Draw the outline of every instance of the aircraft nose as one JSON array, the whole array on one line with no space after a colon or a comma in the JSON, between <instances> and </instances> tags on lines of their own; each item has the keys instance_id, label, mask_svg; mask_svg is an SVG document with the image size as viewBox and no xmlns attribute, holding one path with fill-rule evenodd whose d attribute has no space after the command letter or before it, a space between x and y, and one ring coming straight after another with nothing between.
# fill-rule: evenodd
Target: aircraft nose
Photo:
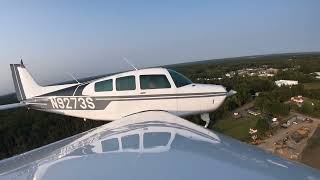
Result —
<instances>
[{"instance_id":1,"label":"aircraft nose","mask_svg":"<svg viewBox=\"0 0 320 180\"><path fill-rule=\"evenodd\" d=\"M227 91L227 97L233 96L233 95L237 94L237 91L231 89L228 93Z\"/></svg>"},{"instance_id":2,"label":"aircraft nose","mask_svg":"<svg viewBox=\"0 0 320 180\"><path fill-rule=\"evenodd\" d=\"M237 92L231 89L230 91L227 91L225 87L221 85L216 85L215 90L215 92L221 92L226 93L226 96L229 97L235 95Z\"/></svg>"},{"instance_id":3,"label":"aircraft nose","mask_svg":"<svg viewBox=\"0 0 320 180\"><path fill-rule=\"evenodd\" d=\"M215 85L215 92L221 92L226 93L227 91L225 87L221 85Z\"/></svg>"}]
</instances>

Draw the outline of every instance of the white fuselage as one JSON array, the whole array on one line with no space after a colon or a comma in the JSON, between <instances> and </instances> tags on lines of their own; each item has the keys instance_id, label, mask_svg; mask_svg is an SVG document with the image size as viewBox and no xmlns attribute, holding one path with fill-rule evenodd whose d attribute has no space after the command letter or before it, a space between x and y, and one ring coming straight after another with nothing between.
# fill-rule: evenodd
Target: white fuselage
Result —
<instances>
[{"instance_id":1,"label":"white fuselage","mask_svg":"<svg viewBox=\"0 0 320 180\"><path fill-rule=\"evenodd\" d=\"M172 72L162 68L152 68L122 73L99 79L83 85L77 85L67 90L41 96L34 98L32 102L35 103L35 108L41 110L71 116L88 119L110 121L115 120L137 113L147 111L165 111L180 116L199 114L216 110L222 104L226 97L226 91L224 87L219 85L193 84L194 83L178 85L180 77L171 74ZM130 79L120 79L126 77L130 77ZM158 83L158 86L153 84L153 82ZM168 84L163 85L166 80ZM45 107L39 104L46 104Z\"/></svg>"}]
</instances>

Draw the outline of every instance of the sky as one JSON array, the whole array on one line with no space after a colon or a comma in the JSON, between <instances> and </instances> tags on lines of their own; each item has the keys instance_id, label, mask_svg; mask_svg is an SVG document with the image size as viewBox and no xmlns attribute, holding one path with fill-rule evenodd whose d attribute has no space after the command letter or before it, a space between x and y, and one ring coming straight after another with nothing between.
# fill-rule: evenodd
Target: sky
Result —
<instances>
[{"instance_id":1,"label":"sky","mask_svg":"<svg viewBox=\"0 0 320 180\"><path fill-rule=\"evenodd\" d=\"M11 63L18 63L20 58L23 58L24 62L36 80L43 85L70 80L70 73L79 78L132 69L122 58L127 58L139 68L153 66L210 59L276 53L320 51L320 0L226 0L222 1L192 0L101 0L59 0L33 1L0 0L0 95L9 93L14 91L9 65Z\"/></svg>"}]
</instances>

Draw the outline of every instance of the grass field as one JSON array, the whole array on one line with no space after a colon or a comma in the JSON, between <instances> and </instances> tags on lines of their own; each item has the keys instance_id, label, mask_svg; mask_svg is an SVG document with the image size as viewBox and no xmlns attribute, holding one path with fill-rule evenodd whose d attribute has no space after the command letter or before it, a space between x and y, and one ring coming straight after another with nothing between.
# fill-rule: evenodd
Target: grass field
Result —
<instances>
[{"instance_id":1,"label":"grass field","mask_svg":"<svg viewBox=\"0 0 320 180\"><path fill-rule=\"evenodd\" d=\"M308 90L313 89L320 89L320 82L315 82L311 83L305 83L303 84L305 88L306 89L310 89Z\"/></svg>"},{"instance_id":2,"label":"grass field","mask_svg":"<svg viewBox=\"0 0 320 180\"><path fill-rule=\"evenodd\" d=\"M218 121L215 125L214 123L214 130L215 130L224 134L230 136L234 138L242 141L246 141L250 140L249 131L250 128L254 128L257 122L257 117L252 116L238 119L234 119L231 114L230 115L223 119Z\"/></svg>"}]
</instances>

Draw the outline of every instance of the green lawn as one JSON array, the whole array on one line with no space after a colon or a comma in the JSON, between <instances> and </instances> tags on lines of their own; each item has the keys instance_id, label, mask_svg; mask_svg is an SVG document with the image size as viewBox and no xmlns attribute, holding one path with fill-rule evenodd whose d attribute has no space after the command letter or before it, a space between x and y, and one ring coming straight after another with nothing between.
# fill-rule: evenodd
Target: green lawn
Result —
<instances>
[{"instance_id":1,"label":"green lawn","mask_svg":"<svg viewBox=\"0 0 320 180\"><path fill-rule=\"evenodd\" d=\"M254 128L258 119L258 118L253 116L241 118L242 119L234 119L231 114L229 116L221 120L220 120L215 124L214 125L214 130L215 130L224 134L232 137L239 140L244 141L248 141L250 137L249 138L249 133L248 133L250 128Z\"/></svg>"},{"instance_id":2,"label":"green lawn","mask_svg":"<svg viewBox=\"0 0 320 180\"><path fill-rule=\"evenodd\" d=\"M305 88L306 89L310 89L308 90L313 89L320 89L320 82L315 82L311 83L305 83L303 84Z\"/></svg>"}]
</instances>

